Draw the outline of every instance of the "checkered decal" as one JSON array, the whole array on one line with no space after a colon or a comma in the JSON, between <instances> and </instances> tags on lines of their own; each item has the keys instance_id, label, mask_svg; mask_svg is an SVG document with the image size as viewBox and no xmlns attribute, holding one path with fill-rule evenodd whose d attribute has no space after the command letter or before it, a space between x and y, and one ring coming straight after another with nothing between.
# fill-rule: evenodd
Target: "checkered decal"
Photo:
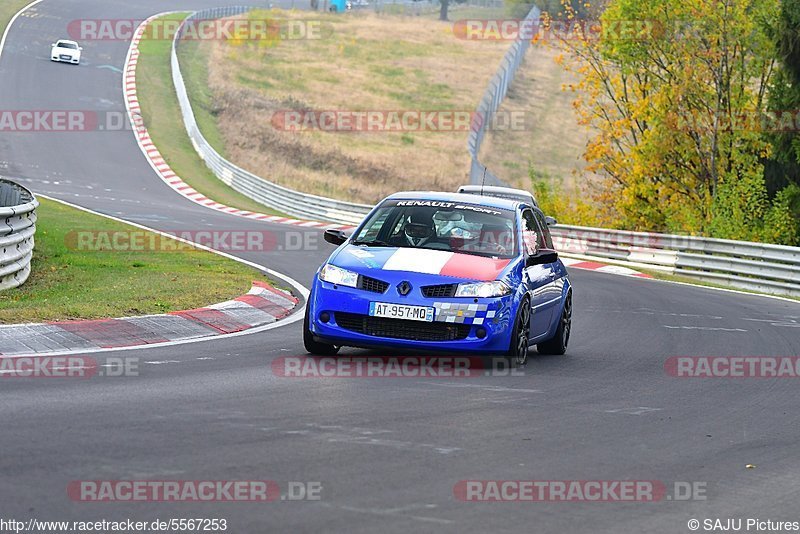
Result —
<instances>
[{"instance_id":1,"label":"checkered decal","mask_svg":"<svg viewBox=\"0 0 800 534\"><path fill-rule=\"evenodd\" d=\"M489 310L487 304L462 303L440 302L434 302L435 314L435 321L461 324L476 325L484 324L484 321L494 318L496 314L496 310Z\"/></svg>"}]
</instances>

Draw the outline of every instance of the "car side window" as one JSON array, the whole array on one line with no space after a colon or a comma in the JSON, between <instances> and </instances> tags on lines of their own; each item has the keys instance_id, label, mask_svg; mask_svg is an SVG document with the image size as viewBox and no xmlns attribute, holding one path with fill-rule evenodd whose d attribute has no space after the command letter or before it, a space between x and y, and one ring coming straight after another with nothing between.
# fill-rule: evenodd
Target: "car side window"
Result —
<instances>
[{"instance_id":1,"label":"car side window","mask_svg":"<svg viewBox=\"0 0 800 534\"><path fill-rule=\"evenodd\" d=\"M522 214L523 221L524 225L523 230L523 243L527 254L530 255L536 254L537 248L541 248L540 237L533 213L531 209L525 209Z\"/></svg>"},{"instance_id":2,"label":"car side window","mask_svg":"<svg viewBox=\"0 0 800 534\"><path fill-rule=\"evenodd\" d=\"M379 214L371 224L363 229L357 239L366 240L372 240L376 239L391 210L387 208L380 208L384 211Z\"/></svg>"},{"instance_id":3,"label":"car side window","mask_svg":"<svg viewBox=\"0 0 800 534\"><path fill-rule=\"evenodd\" d=\"M552 249L554 248L551 235L545 219L543 214L539 211L533 211L534 215L541 229L541 234L543 238L544 244L544 248Z\"/></svg>"}]
</instances>

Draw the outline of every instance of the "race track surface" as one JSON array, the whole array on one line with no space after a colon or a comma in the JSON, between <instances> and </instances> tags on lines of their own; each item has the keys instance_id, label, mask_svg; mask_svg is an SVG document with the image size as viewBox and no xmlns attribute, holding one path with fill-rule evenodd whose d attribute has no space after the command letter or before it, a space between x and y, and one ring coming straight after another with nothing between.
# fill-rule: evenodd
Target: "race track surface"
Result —
<instances>
[{"instance_id":1,"label":"race track surface","mask_svg":"<svg viewBox=\"0 0 800 534\"><path fill-rule=\"evenodd\" d=\"M276 358L304 355L299 321L259 334L193 344L105 354L140 360L140 377L29 380L0 377L0 498L4 518L69 520L162 519L189 517L228 518L229 532L316 531L353 532L687 532L687 520L730 517L796 520L800 414L796 379L691 379L668 376L663 365L670 356L797 356L800 352L800 305L779 300L572 269L575 304L573 336L567 357L534 356L520 375L471 378L295 379L275 376L270 365ZM317 247L237 254L309 285L316 268L331 251L317 230L302 230L235 217L198 206L173 192L153 173L130 131L76 133L0 133L0 173L45 194L156 229L274 231L277 244L287 243L286 232L308 232ZM83 42L85 62L79 67L48 62L49 43L65 35L67 24L74 19L144 18L157 12L215 7L220 0L45 0L14 25L0 63L0 101L4 110L86 109L124 113L120 71L129 43L125 41ZM73 503L66 490L69 481L121 479L321 481L324 488L321 501L257 503ZM706 483L708 500L614 503L478 503L457 501L452 490L460 480L650 480ZM346 349L343 354L384 354Z\"/></svg>"}]
</instances>

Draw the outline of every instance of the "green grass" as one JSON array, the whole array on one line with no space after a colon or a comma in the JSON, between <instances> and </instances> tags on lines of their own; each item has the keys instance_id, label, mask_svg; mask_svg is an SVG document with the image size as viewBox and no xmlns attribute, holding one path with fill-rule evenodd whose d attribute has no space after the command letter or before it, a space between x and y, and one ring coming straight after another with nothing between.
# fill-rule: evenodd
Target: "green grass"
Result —
<instances>
[{"instance_id":1,"label":"green grass","mask_svg":"<svg viewBox=\"0 0 800 534\"><path fill-rule=\"evenodd\" d=\"M186 87L198 125L205 138L220 155L227 157L223 139L216 122L215 113L214 98L208 84L208 71L206 67L208 60L208 48L198 46L196 41L188 41L181 44L178 50L178 55Z\"/></svg>"},{"instance_id":2,"label":"green grass","mask_svg":"<svg viewBox=\"0 0 800 534\"><path fill-rule=\"evenodd\" d=\"M173 171L187 183L209 198L226 205L245 210L283 215L239 193L218 179L206 166L195 150L184 127L179 105L172 81L170 61L171 41L167 39L145 40L140 43L140 54L137 69L137 92L144 120L153 141ZM207 88L207 72L204 66L207 59L197 57L182 66L184 76L192 82L187 86L202 133L212 145L224 156L224 145L214 119L211 98ZM162 18L181 20L188 14L168 15Z\"/></svg>"},{"instance_id":3,"label":"green grass","mask_svg":"<svg viewBox=\"0 0 800 534\"><path fill-rule=\"evenodd\" d=\"M0 3L0 37L1 37L12 17L21 9L33 0L3 0Z\"/></svg>"},{"instance_id":4,"label":"green grass","mask_svg":"<svg viewBox=\"0 0 800 534\"><path fill-rule=\"evenodd\" d=\"M168 240L179 247L177 251L90 251L78 249L78 232L136 232L140 234L155 235L134 227L40 198L32 274L22 287L0 292L0 323L14 323L113 317L158 313L194 308L234 298L247 292L253 280L264 279L263 275L251 268L229 259Z\"/></svg>"}]
</instances>

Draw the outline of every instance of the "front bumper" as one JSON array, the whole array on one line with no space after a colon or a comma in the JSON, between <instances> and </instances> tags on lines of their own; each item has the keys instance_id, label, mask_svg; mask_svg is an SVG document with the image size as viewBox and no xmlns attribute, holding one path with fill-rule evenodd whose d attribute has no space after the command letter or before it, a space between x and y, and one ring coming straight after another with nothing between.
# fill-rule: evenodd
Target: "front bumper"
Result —
<instances>
[{"instance_id":1,"label":"front bumper","mask_svg":"<svg viewBox=\"0 0 800 534\"><path fill-rule=\"evenodd\" d=\"M419 295L400 296L391 290L381 293L334 285L315 278L309 300L309 328L317 341L335 345L368 348L374 347L452 352L501 353L508 351L515 312L512 295L494 298L468 298L438 297L426 298ZM429 322L369 317L370 302L376 302L435 307L434 322ZM328 315L327 323L319 317L324 314Z\"/></svg>"},{"instance_id":2,"label":"front bumper","mask_svg":"<svg viewBox=\"0 0 800 534\"><path fill-rule=\"evenodd\" d=\"M51 61L58 62L63 62L73 64L79 64L80 60L81 59L76 57L58 56L54 55L52 56L51 57Z\"/></svg>"}]
</instances>

